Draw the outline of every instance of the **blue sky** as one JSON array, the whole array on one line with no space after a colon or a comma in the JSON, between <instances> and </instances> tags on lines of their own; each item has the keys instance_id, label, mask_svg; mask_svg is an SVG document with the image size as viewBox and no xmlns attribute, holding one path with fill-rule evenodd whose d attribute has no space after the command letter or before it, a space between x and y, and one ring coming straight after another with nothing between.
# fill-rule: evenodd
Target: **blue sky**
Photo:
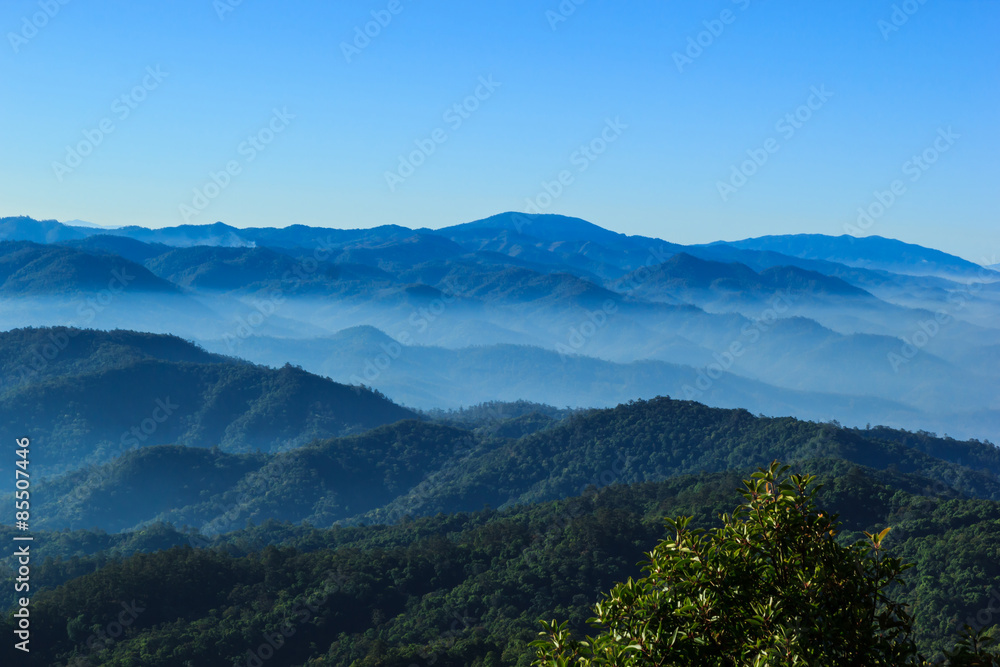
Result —
<instances>
[{"instance_id":1,"label":"blue sky","mask_svg":"<svg viewBox=\"0 0 1000 667\"><path fill-rule=\"evenodd\" d=\"M387 223L436 228L515 209L576 215L617 231L691 243L783 233L875 234L933 246L978 261L1000 255L997 192L1000 102L1000 3L993 1L763 3L759 0L701 2L510 0L494 3L412 0L361 2L189 0L162 3L7 0L0 10L0 214L155 227L221 221L240 227L301 224L362 228ZM858 207L874 213L858 227Z\"/></svg>"}]
</instances>

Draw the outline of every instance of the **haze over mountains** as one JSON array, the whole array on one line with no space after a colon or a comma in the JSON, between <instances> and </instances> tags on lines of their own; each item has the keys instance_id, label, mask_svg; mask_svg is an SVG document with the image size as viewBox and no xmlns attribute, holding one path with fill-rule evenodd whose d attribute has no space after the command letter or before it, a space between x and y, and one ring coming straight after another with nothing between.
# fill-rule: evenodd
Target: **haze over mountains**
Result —
<instances>
[{"instance_id":1,"label":"haze over mountains","mask_svg":"<svg viewBox=\"0 0 1000 667\"><path fill-rule=\"evenodd\" d=\"M45 325L171 333L198 343L206 350L276 367L289 362L341 384L372 386L401 404L422 409L455 407L496 399L521 399L577 407L608 407L627 400L666 395L759 412L864 426L868 422L994 440L1000 430L1000 272L938 251L887 239L796 235L685 247L658 239L619 234L573 217L508 213L435 231L391 225L361 231L303 227L239 229L221 223L150 230L134 226L110 230L22 218L0 218L0 305L5 329Z\"/></svg>"},{"instance_id":2,"label":"haze over mountains","mask_svg":"<svg viewBox=\"0 0 1000 667\"><path fill-rule=\"evenodd\" d=\"M933 250L885 239L811 236L775 237L693 246L615 233L579 219L508 214L444 229L239 229L221 224L152 230L134 227L110 230L20 218L0 219L0 431L30 439L33 608L36 664L74 664L80 657L101 664L254 664L246 649L285 616L288 605L325 586L316 575L338 562L359 578L296 634L273 664L384 664L408 665L427 655L454 613L482 619L440 664L528 664L538 619L565 614L582 622L600 591L639 572L634 563L662 536L662 516L692 513L703 526L730 508L740 478L775 458L821 475L823 511L842 512L847 537L892 525L891 546L918 565L908 590L923 646L945 648L955 620L975 614L1000 579L995 559L1000 510L1000 396L1000 272ZM86 653L91 629L120 613L119 599L149 608L108 651ZM0 534L17 535L11 495L0 517ZM21 563L0 558L0 571L12 580ZM0 476L13 478L13 456L0 462ZM17 618L0 618L9 635ZM0 599L17 606L11 587Z\"/></svg>"}]
</instances>

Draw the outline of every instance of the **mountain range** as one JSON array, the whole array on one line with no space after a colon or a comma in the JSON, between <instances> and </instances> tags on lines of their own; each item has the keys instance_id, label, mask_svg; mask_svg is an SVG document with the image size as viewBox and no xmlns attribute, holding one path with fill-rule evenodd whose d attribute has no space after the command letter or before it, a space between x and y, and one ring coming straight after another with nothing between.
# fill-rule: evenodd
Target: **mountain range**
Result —
<instances>
[{"instance_id":1,"label":"mountain range","mask_svg":"<svg viewBox=\"0 0 1000 667\"><path fill-rule=\"evenodd\" d=\"M307 227L240 229L219 223L150 230L136 226L109 230L21 218L0 219L0 300L8 327L57 325L176 334L211 351L277 367L289 361L341 383L372 386L398 402L417 408L452 408L488 400L522 399L576 407L609 407L623 401L664 394L777 415L923 428L965 437L995 436L1000 428L1000 399L994 379L1000 375L1000 273L939 251L879 237L782 236L694 246L613 232L574 217L509 213L437 230L388 226L351 230Z\"/></svg>"},{"instance_id":2,"label":"mountain range","mask_svg":"<svg viewBox=\"0 0 1000 667\"><path fill-rule=\"evenodd\" d=\"M843 543L891 525L887 548L917 565L900 593L912 607L917 640L930 651L948 648L961 619L974 618L1000 580L995 557L1000 516L1000 412L1000 272L937 251L876 237L788 236L689 246L614 232L575 218L510 213L438 230L386 226L362 231L307 227L240 229L224 225L107 229L20 218L0 219L0 431L30 439L34 664L217 664L246 664L248 651L337 574L349 573L273 664L528 664L539 618L570 617L579 632L592 604L613 582L640 575L636 563L663 535L662 516L685 514L707 528L734 505L740 479L775 459L821 475L823 511L840 512ZM120 612L124 600L145 610L112 646L90 652L88 640ZM471 619L457 642L440 642L449 618ZM15 537L15 503L7 494L0 537ZM8 556L0 568L11 579L20 565ZM0 476L12 476L15 456L0 462ZM18 620L7 614L0 621L10 632ZM16 606L11 587L0 600Z\"/></svg>"},{"instance_id":3,"label":"mountain range","mask_svg":"<svg viewBox=\"0 0 1000 667\"><path fill-rule=\"evenodd\" d=\"M136 530L155 521L194 528L206 536L227 532L271 519L320 526L367 523L393 523L403 517L474 511L486 506L501 508L580 495L587 487L659 481L699 471L721 471L748 466L760 458L795 461L821 457L841 459L871 468L919 475L967 496L1000 501L1000 452L989 442L951 440L885 428L849 429L834 424L754 416L746 410L709 408L696 402L659 398L553 418L536 411L525 412L510 404L495 404L493 413L463 425L440 418L406 419L347 437L320 439L285 451L234 453L218 448L164 445L138 447L99 465L87 465L40 484L39 528L54 530L96 527L109 532Z\"/></svg>"}]
</instances>

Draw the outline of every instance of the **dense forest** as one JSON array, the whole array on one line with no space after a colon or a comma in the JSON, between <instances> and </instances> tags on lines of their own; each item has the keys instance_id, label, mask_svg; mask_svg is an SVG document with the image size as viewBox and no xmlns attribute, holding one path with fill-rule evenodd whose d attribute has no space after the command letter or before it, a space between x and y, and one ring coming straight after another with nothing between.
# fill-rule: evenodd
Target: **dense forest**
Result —
<instances>
[{"instance_id":1,"label":"dense forest","mask_svg":"<svg viewBox=\"0 0 1000 667\"><path fill-rule=\"evenodd\" d=\"M58 584L33 596L33 664L57 665L82 657L94 665L252 665L254 653L274 665L529 665L540 618L566 618L581 632L594 602L615 583L639 574L637 564L665 533L664 517L694 515L696 525L710 527L739 500L740 481L751 469L743 468L725 472L682 475L663 481L589 488L579 497L493 510L405 519L394 525L341 526L327 529L273 522L210 538L155 525L136 536L110 536L79 531L47 534L47 559L36 580ZM890 552L916 565L894 595L909 604L915 618L915 638L929 653L948 647L963 624L993 625L992 596L1000 582L1000 502L966 497L917 473L874 469L834 457L798 461L796 470L816 472L826 485L818 496L821 507L842 513L844 541L887 525L894 527L885 544ZM141 610L127 627L115 625L124 607Z\"/></svg>"},{"instance_id":2,"label":"dense forest","mask_svg":"<svg viewBox=\"0 0 1000 667\"><path fill-rule=\"evenodd\" d=\"M404 420L347 437L319 440L286 452L237 454L220 450L163 445L133 450L105 465L86 467L42 484L38 527L57 530L96 527L110 532L137 528L159 520L216 534L271 519L325 526L392 521L404 516L475 511L487 506L498 508L579 495L588 485L603 486L661 480L682 474L747 469L774 459L794 462L819 456L840 458L873 468L913 473L972 497L1000 500L1000 455L992 444L884 429L845 429L834 424L755 416L746 411L709 408L696 402L659 398L602 410L567 412L521 405L481 407L474 411L439 415L441 420Z\"/></svg>"},{"instance_id":3,"label":"dense forest","mask_svg":"<svg viewBox=\"0 0 1000 667\"><path fill-rule=\"evenodd\" d=\"M1000 585L1000 453L992 443L882 427L846 428L837 423L771 417L663 397L592 410L562 409L526 401L484 404L461 410L413 412L362 386L348 387L290 366L276 370L213 354L177 338L120 332L27 329L7 333L0 361L9 370L31 362L16 351L47 337L73 334L77 340L27 383L8 385L0 397L9 429L32 420L52 425L32 445L50 474L66 463L74 469L38 479L33 488L32 665L529 665L542 619L566 619L572 633L584 633L595 604L618 583L640 575L639 565L666 535L665 518L692 515L694 526L711 528L738 502L741 479L776 459L820 478L819 507L840 514L842 544L891 526L884 549L914 567L888 592L913 615L913 640L929 657L952 647L963 625L992 629ZM164 387L191 398L193 411L168 422L140 447L94 447L94 434L118 435ZM116 377L146 378L115 395L133 410L98 410ZM0 593L5 634L14 628L15 594L11 586ZM14 578L14 559L3 560L4 579ZM0 538L9 542L14 530L0 527ZM101 415L102 429L83 415Z\"/></svg>"}]
</instances>

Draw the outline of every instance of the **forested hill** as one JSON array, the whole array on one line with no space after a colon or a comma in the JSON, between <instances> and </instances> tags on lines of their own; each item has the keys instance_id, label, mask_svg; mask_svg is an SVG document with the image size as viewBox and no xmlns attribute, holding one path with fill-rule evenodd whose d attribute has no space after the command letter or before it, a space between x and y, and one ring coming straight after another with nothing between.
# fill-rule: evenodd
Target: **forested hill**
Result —
<instances>
[{"instance_id":1,"label":"forested hill","mask_svg":"<svg viewBox=\"0 0 1000 667\"><path fill-rule=\"evenodd\" d=\"M538 618L568 618L579 632L603 590L640 572L636 563L665 535L663 516L693 515L696 527L716 525L720 512L732 512L746 471L735 471L678 476L666 481L607 487L572 499L465 514L432 516L388 526L339 527L326 530L273 522L212 540L156 526L120 538L87 532L38 534L38 546L58 558L33 571L33 577L50 589L33 594L31 665L51 666L86 658L89 665L248 665L267 655L265 664L286 667L312 665L491 667L530 664L534 651L527 645L539 632ZM818 498L823 509L842 512L844 542L860 538L860 532L893 526L885 548L916 566L893 593L909 603L915 616L916 638L928 652L946 646L961 626L991 604L990 592L1000 585L1000 569L993 555L1000 546L1000 502L962 498L918 474L876 470L834 458L817 458L796 463L796 471L817 473L826 485ZM112 640L97 640L122 611L124 602L138 613ZM134 550L164 549L174 543L177 548L120 558ZM0 624L0 632L10 635L12 620L8 614ZM283 627L288 633L270 645L267 638ZM4 641L0 653L6 661L12 644Z\"/></svg>"},{"instance_id":2,"label":"forested hill","mask_svg":"<svg viewBox=\"0 0 1000 667\"><path fill-rule=\"evenodd\" d=\"M131 453L105 465L74 472L43 486L44 497L60 500L44 504L38 513L43 526L54 529L92 527L118 531L159 519L216 533L273 518L328 527L335 523L392 523L403 517L467 511L566 498L582 493L587 487L655 481L691 473L750 469L777 459L793 462L827 456L880 470L917 475L931 488L951 489L970 497L1000 500L1000 451L991 444L881 428L866 430L842 428L835 424L755 416L746 411L710 408L696 402L659 398L555 419L535 412L497 420L474 429L410 420L402 421L349 437L323 440L285 452L251 457L234 456L222 451L194 455L183 447L153 448ZM115 500L126 492L131 502L125 512ZM164 485L185 490L163 495Z\"/></svg>"},{"instance_id":3,"label":"forested hill","mask_svg":"<svg viewBox=\"0 0 1000 667\"><path fill-rule=\"evenodd\" d=\"M84 465L106 462L132 448L162 444L178 444L200 447L219 447L226 451L283 451L316 439L355 433L418 415L367 389L339 384L289 365L276 369L209 353L174 336L55 328L17 330L0 333L0 377L6 380L0 391L0 432L31 436L33 473L46 477ZM13 463L0 461L0 473Z\"/></svg>"}]
</instances>

